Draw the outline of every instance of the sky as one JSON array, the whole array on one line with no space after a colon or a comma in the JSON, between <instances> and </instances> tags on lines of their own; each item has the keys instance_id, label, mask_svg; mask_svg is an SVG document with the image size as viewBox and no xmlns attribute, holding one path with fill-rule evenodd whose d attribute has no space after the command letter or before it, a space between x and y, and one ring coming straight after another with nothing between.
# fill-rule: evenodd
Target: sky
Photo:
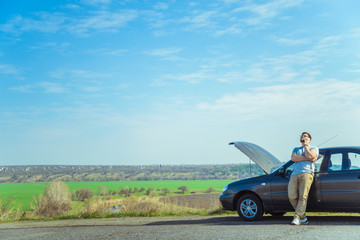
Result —
<instances>
[{"instance_id":1,"label":"sky","mask_svg":"<svg viewBox=\"0 0 360 240\"><path fill-rule=\"evenodd\" d=\"M170 0L166 1L148 0L0 0L0 165L35 165L44 164L83 165L130 165L227 164L248 163L248 158L228 143L232 141L246 141L259 145L284 162L289 160L293 148L299 145L300 134L306 130L313 136L312 145L323 147L360 145L360 14L360 1L354 0L337 1L333 0L218 0L190 1Z\"/></svg>"}]
</instances>

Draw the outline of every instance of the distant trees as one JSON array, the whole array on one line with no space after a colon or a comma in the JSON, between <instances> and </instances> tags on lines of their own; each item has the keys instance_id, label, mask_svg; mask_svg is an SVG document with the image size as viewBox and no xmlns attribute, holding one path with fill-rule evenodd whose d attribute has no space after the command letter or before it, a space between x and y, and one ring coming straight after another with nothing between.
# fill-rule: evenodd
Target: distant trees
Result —
<instances>
[{"instance_id":1,"label":"distant trees","mask_svg":"<svg viewBox=\"0 0 360 240\"><path fill-rule=\"evenodd\" d=\"M76 198L80 201L84 201L86 199L91 199L93 196L94 195L92 191L88 188L84 188L76 190L75 195L76 193Z\"/></svg>"},{"instance_id":2,"label":"distant trees","mask_svg":"<svg viewBox=\"0 0 360 240\"><path fill-rule=\"evenodd\" d=\"M250 168L249 164L219 164L217 165L173 165L165 166L167 165L158 166L154 165L146 166L88 166L84 165L74 166L59 165L51 166L0 166L1 177L0 183L21 182L52 182L57 180L64 181L120 181L129 180L133 181L140 180L222 180L238 180L244 178L249 177ZM252 164L251 170L253 177L264 173L256 164Z\"/></svg>"},{"instance_id":3,"label":"distant trees","mask_svg":"<svg viewBox=\"0 0 360 240\"><path fill-rule=\"evenodd\" d=\"M118 195L126 197L130 197L133 194L137 193L141 193L148 196L153 195L157 195L162 194L160 195L166 196L172 191L167 188L156 188L149 187L145 190L144 186L140 188L136 187L132 188L128 187L121 187L117 190L119 191L111 190L107 190L106 186L101 185L98 189L98 196L105 196ZM93 192L89 189L87 188L83 188L81 189L76 190L73 199L76 200L83 201L86 199L90 199L94 196ZM189 192L188 187L184 185L177 187L178 192L175 193L181 194L185 194L185 192ZM214 187L210 187L205 190L205 193L209 193L217 191ZM191 192L194 193L196 192Z\"/></svg>"},{"instance_id":4,"label":"distant trees","mask_svg":"<svg viewBox=\"0 0 360 240\"><path fill-rule=\"evenodd\" d=\"M215 188L211 187L210 187L204 192L209 193L214 192L217 190Z\"/></svg>"},{"instance_id":5,"label":"distant trees","mask_svg":"<svg viewBox=\"0 0 360 240\"><path fill-rule=\"evenodd\" d=\"M132 188L127 187L125 188L120 188L119 191L120 195L125 195L127 197L131 196L131 195L133 192Z\"/></svg>"},{"instance_id":6,"label":"distant trees","mask_svg":"<svg viewBox=\"0 0 360 240\"><path fill-rule=\"evenodd\" d=\"M162 192L165 197L167 193L171 193L169 192L171 191L166 188L162 188Z\"/></svg>"},{"instance_id":7,"label":"distant trees","mask_svg":"<svg viewBox=\"0 0 360 240\"><path fill-rule=\"evenodd\" d=\"M188 186L182 186L178 187L178 190L181 191L182 194L184 194L187 190L188 192L187 187Z\"/></svg>"},{"instance_id":8,"label":"distant trees","mask_svg":"<svg viewBox=\"0 0 360 240\"><path fill-rule=\"evenodd\" d=\"M151 188L149 187L146 191L145 195L146 193L146 195L150 195L150 194L154 189L155 188Z\"/></svg>"},{"instance_id":9,"label":"distant trees","mask_svg":"<svg viewBox=\"0 0 360 240\"><path fill-rule=\"evenodd\" d=\"M98 194L99 196L103 196L107 195L108 191L107 193L107 189L106 186L101 185L101 186L98 187Z\"/></svg>"},{"instance_id":10,"label":"distant trees","mask_svg":"<svg viewBox=\"0 0 360 240\"><path fill-rule=\"evenodd\" d=\"M65 214L67 212L71 209L70 205L71 203L71 195L69 191L68 186L64 182L58 181L52 182L47 188L46 186L44 194L39 196L38 200L35 199L34 214L38 216L51 217Z\"/></svg>"}]
</instances>

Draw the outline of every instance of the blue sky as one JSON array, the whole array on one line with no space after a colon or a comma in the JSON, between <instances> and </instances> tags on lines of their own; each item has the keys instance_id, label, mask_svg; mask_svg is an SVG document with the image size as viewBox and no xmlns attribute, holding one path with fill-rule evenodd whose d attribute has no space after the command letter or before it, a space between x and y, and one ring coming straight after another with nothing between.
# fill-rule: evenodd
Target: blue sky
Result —
<instances>
[{"instance_id":1,"label":"blue sky","mask_svg":"<svg viewBox=\"0 0 360 240\"><path fill-rule=\"evenodd\" d=\"M0 5L0 165L47 164L114 164L118 165L161 164L205 164L244 163L249 160L233 147L226 145L230 141L241 140L256 143L272 153L282 161L288 160L293 147L299 144L299 136L302 131L309 131L313 136L312 145L318 145L337 134L337 137L322 146L359 145L360 140L358 124L360 119L360 26L360 1L290 0L223 0L203 1L61 0L44 1L38 0L1 0Z\"/></svg>"}]
</instances>

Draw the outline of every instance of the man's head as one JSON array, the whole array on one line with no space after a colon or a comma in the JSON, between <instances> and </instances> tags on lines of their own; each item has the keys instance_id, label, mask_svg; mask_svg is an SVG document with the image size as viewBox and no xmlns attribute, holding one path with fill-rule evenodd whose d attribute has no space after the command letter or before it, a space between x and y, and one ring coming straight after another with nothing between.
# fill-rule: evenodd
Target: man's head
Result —
<instances>
[{"instance_id":1,"label":"man's head","mask_svg":"<svg viewBox=\"0 0 360 240\"><path fill-rule=\"evenodd\" d=\"M301 142L303 142L307 139L309 139L309 141L313 138L311 136L308 132L304 132L301 134L300 141Z\"/></svg>"}]
</instances>

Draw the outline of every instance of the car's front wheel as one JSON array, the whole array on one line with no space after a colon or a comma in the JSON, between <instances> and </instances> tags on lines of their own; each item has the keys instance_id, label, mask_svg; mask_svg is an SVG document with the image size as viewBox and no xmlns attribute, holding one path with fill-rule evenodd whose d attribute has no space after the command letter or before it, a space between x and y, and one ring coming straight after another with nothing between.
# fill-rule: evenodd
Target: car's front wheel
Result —
<instances>
[{"instance_id":1,"label":"car's front wheel","mask_svg":"<svg viewBox=\"0 0 360 240\"><path fill-rule=\"evenodd\" d=\"M243 220L248 221L260 220L264 213L262 204L260 200L257 196L251 194L247 194L239 198L237 205L237 211L239 215Z\"/></svg>"}]
</instances>

